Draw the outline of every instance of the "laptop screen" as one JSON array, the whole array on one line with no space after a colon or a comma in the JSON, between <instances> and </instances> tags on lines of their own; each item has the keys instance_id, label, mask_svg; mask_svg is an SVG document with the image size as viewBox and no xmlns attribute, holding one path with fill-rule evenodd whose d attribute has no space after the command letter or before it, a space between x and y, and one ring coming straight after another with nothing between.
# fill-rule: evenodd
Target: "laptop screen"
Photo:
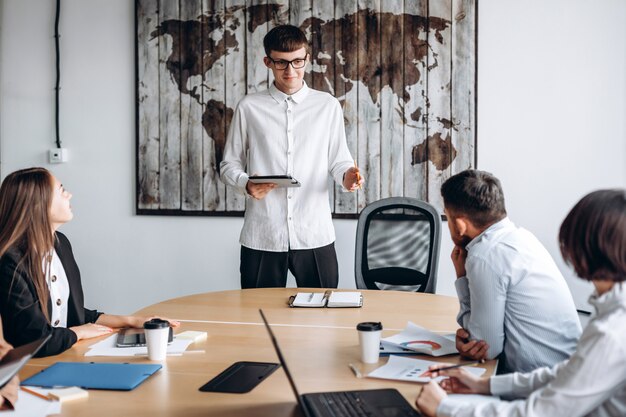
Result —
<instances>
[{"instance_id":1,"label":"laptop screen","mask_svg":"<svg viewBox=\"0 0 626 417\"><path fill-rule=\"evenodd\" d=\"M0 388L4 387L14 375L16 375L19 371L41 348L50 338L51 334L45 337L22 346L10 350L0 361Z\"/></svg>"},{"instance_id":2,"label":"laptop screen","mask_svg":"<svg viewBox=\"0 0 626 417\"><path fill-rule=\"evenodd\" d=\"M292 376L288 368L281 351L277 341L271 328L262 310L258 309L267 330L269 334L280 363L283 368L289 382L296 398L300 406L304 413L308 415L306 406L304 404L302 398L299 393L296 386Z\"/></svg>"}]
</instances>

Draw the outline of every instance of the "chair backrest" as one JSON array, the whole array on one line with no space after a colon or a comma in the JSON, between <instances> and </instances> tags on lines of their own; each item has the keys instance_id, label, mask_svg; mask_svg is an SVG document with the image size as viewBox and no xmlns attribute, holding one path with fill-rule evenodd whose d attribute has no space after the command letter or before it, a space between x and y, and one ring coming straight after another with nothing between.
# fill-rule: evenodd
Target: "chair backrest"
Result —
<instances>
[{"instance_id":1,"label":"chair backrest","mask_svg":"<svg viewBox=\"0 0 626 417\"><path fill-rule=\"evenodd\" d=\"M418 199L406 197L391 197L371 203L359 214L356 237L355 275L357 289L388 289L431 293L435 293L441 234L441 218L433 206Z\"/></svg>"}]
</instances>

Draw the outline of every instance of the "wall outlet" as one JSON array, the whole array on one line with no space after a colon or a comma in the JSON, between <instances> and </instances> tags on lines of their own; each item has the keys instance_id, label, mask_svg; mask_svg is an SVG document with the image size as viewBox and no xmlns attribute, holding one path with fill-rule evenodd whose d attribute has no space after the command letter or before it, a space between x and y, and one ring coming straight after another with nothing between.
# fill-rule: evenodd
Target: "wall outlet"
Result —
<instances>
[{"instance_id":1,"label":"wall outlet","mask_svg":"<svg viewBox=\"0 0 626 417\"><path fill-rule=\"evenodd\" d=\"M68 161L68 149L66 148L54 148L49 150L49 163L64 163Z\"/></svg>"}]
</instances>

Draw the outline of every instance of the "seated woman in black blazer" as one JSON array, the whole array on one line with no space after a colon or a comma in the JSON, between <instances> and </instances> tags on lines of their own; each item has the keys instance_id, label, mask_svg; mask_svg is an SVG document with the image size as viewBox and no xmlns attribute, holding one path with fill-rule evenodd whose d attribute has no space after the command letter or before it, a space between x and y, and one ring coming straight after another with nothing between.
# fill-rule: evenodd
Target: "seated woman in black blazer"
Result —
<instances>
[{"instance_id":1,"label":"seated woman in black blazer","mask_svg":"<svg viewBox=\"0 0 626 417\"><path fill-rule=\"evenodd\" d=\"M31 168L14 172L5 178L0 188L0 311L6 340L16 347L51 334L51 338L36 356L48 356L58 354L68 349L79 340L101 336L112 332L113 328L132 327L142 327L148 317L110 315L85 308L79 268L75 261L70 243L66 236L56 230L74 217L69 203L72 196L50 172L42 168ZM169 321L176 327L177 322Z\"/></svg>"}]
</instances>

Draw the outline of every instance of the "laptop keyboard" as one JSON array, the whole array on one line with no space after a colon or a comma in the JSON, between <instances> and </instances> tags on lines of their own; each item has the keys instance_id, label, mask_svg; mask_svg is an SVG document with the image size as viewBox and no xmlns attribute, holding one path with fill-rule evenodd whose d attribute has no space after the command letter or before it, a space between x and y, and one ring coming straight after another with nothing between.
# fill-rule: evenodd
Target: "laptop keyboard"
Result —
<instances>
[{"instance_id":1,"label":"laptop keyboard","mask_svg":"<svg viewBox=\"0 0 626 417\"><path fill-rule=\"evenodd\" d=\"M326 411L329 416L340 417L352 417L371 416L375 415L373 412L358 396L351 392L331 392L327 393L319 394L319 400L321 405L326 408Z\"/></svg>"},{"instance_id":2,"label":"laptop keyboard","mask_svg":"<svg viewBox=\"0 0 626 417\"><path fill-rule=\"evenodd\" d=\"M385 405L381 404L370 405L360 397L360 391L340 391L338 392L330 392L311 394L305 396L309 405L313 407L312 414L316 417L409 417L421 416L408 403L404 404ZM372 391L367 391L370 396Z\"/></svg>"}]
</instances>

